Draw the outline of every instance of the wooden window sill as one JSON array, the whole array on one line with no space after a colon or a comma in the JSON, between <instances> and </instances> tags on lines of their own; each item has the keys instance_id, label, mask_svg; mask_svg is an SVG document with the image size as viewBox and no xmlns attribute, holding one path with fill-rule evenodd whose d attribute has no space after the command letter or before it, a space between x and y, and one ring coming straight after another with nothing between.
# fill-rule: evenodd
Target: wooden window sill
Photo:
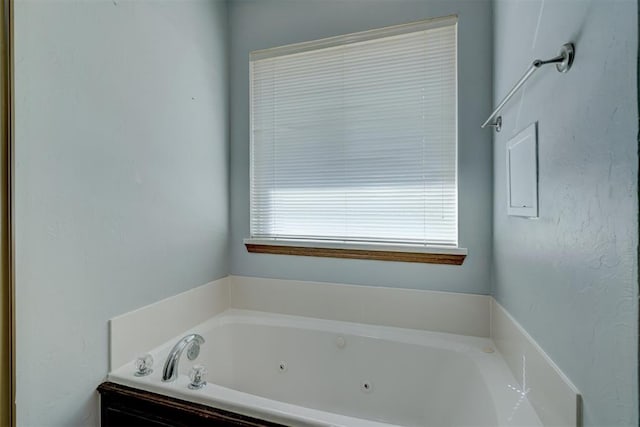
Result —
<instances>
[{"instance_id":1,"label":"wooden window sill","mask_svg":"<svg viewBox=\"0 0 640 427\"><path fill-rule=\"evenodd\" d=\"M467 250L459 248L419 248L413 247L346 244L328 244L317 242L298 242L288 241L245 239L244 243L248 252L255 253L288 255L355 259L438 264L455 265L462 265L467 255Z\"/></svg>"}]
</instances>

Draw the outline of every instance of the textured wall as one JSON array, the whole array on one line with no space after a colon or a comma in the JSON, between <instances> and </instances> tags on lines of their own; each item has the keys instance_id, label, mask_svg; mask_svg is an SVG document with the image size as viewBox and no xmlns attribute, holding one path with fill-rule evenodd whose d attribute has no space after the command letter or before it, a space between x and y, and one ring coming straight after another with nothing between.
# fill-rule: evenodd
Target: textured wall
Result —
<instances>
[{"instance_id":1,"label":"textured wall","mask_svg":"<svg viewBox=\"0 0 640 427\"><path fill-rule=\"evenodd\" d=\"M491 107L492 64L491 3L486 0L235 0L229 3L230 18L231 162L231 239L230 243L231 273L240 275L400 287L478 293L488 293L491 257L491 161L491 135L489 131L480 131L479 127ZM435 17L450 14L459 14L459 171L460 245L469 249L469 255L461 267L449 266L256 254L247 253L242 241L249 236L249 93L248 60L250 51Z\"/></svg>"},{"instance_id":2,"label":"textured wall","mask_svg":"<svg viewBox=\"0 0 640 427\"><path fill-rule=\"evenodd\" d=\"M637 346L637 247L638 243L637 154L638 121L636 75L637 37L637 2L633 0L601 0L585 1L539 0L517 1L498 0L495 5L495 67L494 100L498 102L534 58L554 56L563 42L574 41L577 46L576 61L567 75L561 75L550 67L540 70L504 110L504 130L495 136L494 238L495 256L495 296L538 342L583 393L585 426L638 425ZM506 216L505 145L511 136L534 121L539 121L539 219L531 220Z\"/></svg>"},{"instance_id":3,"label":"textured wall","mask_svg":"<svg viewBox=\"0 0 640 427\"><path fill-rule=\"evenodd\" d=\"M108 372L108 318L227 275L228 185L226 58L226 4L213 1L19 1L15 8L15 48L16 77L15 202L17 330L17 421L19 426L54 426L97 425L97 402L95 389Z\"/></svg>"}]
</instances>

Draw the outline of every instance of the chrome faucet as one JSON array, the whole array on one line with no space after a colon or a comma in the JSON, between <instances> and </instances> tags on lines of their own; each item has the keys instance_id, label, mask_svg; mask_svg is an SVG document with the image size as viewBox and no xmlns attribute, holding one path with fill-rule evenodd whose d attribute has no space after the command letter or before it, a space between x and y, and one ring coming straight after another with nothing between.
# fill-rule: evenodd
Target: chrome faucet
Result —
<instances>
[{"instance_id":1,"label":"chrome faucet","mask_svg":"<svg viewBox=\"0 0 640 427\"><path fill-rule=\"evenodd\" d=\"M190 334L180 339L171 350L165 362L163 370L162 381L167 382L175 380L178 374L178 364L182 353L188 346L187 356L189 360L194 360L198 355L200 351L200 347L205 341L203 337L197 334Z\"/></svg>"}]
</instances>

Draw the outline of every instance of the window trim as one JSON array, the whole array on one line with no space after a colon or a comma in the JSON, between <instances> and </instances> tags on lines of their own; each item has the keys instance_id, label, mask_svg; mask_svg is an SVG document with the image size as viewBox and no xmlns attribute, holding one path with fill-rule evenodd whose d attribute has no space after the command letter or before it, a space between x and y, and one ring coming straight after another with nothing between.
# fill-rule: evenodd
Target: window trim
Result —
<instances>
[{"instance_id":1,"label":"window trim","mask_svg":"<svg viewBox=\"0 0 640 427\"><path fill-rule=\"evenodd\" d=\"M340 258L423 263L457 265L462 265L468 253L466 248L447 246L433 246L398 244L393 245L374 243L360 243L336 241L305 240L261 239L250 239L244 239L244 244L248 252L255 253Z\"/></svg>"}]
</instances>

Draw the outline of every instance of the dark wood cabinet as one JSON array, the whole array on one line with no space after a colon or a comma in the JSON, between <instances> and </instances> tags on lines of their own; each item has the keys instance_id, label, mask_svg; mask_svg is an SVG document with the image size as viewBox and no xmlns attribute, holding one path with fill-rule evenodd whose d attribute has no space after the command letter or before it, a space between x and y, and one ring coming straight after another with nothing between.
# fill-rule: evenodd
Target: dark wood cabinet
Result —
<instances>
[{"instance_id":1,"label":"dark wood cabinet","mask_svg":"<svg viewBox=\"0 0 640 427\"><path fill-rule=\"evenodd\" d=\"M189 426L252 427L283 427L282 425L260 420L242 415L219 409L161 395L109 382L105 382L98 387L101 398L101 427L185 427Z\"/></svg>"}]
</instances>

